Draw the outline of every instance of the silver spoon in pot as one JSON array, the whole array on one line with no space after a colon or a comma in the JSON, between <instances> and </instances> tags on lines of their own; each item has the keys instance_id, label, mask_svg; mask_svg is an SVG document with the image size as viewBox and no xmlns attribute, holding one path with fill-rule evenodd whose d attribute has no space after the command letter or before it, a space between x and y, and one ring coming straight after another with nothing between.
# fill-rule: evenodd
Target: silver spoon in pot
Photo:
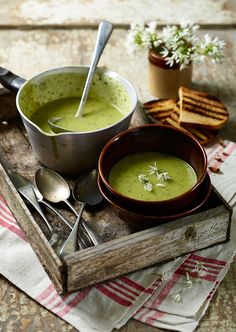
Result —
<instances>
[{"instance_id":1,"label":"silver spoon in pot","mask_svg":"<svg viewBox=\"0 0 236 332\"><path fill-rule=\"evenodd\" d=\"M113 30L113 24L107 21L102 21L99 26L97 38L89 70L85 84L79 107L75 115L76 118L80 118L83 114L83 110L90 90L90 88L97 66L99 60L110 36ZM64 128L57 124L62 118L58 117L55 117L48 120L48 122L49 126L54 133L71 132L73 132L71 130Z\"/></svg>"},{"instance_id":2,"label":"silver spoon in pot","mask_svg":"<svg viewBox=\"0 0 236 332\"><path fill-rule=\"evenodd\" d=\"M79 214L74 208L72 204L68 200L71 194L69 185L58 173L50 169L42 167L37 170L35 174L35 181L36 185L43 196L47 200L52 203L56 203L63 202L67 204L67 205L76 216L78 218ZM86 231L94 245L97 245L103 242L103 241L99 235L82 219L81 222ZM74 198L79 202L78 188L80 187L79 183L80 183L79 178L76 183L73 192ZM98 201L102 200L102 196L99 190L96 181L94 184L94 192L93 196L99 196ZM96 169L92 171L95 174Z\"/></svg>"},{"instance_id":3,"label":"silver spoon in pot","mask_svg":"<svg viewBox=\"0 0 236 332\"><path fill-rule=\"evenodd\" d=\"M63 257L76 251L77 249L77 242L78 230L80 223L83 211L86 205L87 204L92 206L97 204L101 202L102 198L99 190L97 186L97 170L93 169L81 174L77 181L76 194L77 198L82 204L79 214L72 230L69 236L63 245L60 251L60 255Z\"/></svg>"}]
</instances>

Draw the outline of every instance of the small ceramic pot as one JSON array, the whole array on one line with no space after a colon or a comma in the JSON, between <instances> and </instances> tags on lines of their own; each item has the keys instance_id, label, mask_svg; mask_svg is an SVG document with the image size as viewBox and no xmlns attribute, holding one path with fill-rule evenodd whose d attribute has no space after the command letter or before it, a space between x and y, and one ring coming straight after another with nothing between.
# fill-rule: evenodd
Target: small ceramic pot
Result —
<instances>
[{"instance_id":1,"label":"small ceramic pot","mask_svg":"<svg viewBox=\"0 0 236 332\"><path fill-rule=\"evenodd\" d=\"M184 86L189 87L191 83L192 77L192 65L188 67L181 70L180 69L178 64L175 64L171 67L167 65L165 59L150 49L148 58L149 62L149 89L152 95L158 98L178 98L178 91L180 86Z\"/></svg>"}]
</instances>

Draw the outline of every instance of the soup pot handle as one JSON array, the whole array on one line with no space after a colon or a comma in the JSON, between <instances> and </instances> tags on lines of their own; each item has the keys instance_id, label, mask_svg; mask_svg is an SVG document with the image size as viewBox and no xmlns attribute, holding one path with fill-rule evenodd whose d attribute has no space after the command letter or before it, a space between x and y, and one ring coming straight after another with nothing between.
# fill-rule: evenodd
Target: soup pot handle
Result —
<instances>
[{"instance_id":1,"label":"soup pot handle","mask_svg":"<svg viewBox=\"0 0 236 332\"><path fill-rule=\"evenodd\" d=\"M4 68L0 67L0 83L6 88L11 91L15 93L19 92L18 91L26 80L23 78L14 74L10 71Z\"/></svg>"}]
</instances>

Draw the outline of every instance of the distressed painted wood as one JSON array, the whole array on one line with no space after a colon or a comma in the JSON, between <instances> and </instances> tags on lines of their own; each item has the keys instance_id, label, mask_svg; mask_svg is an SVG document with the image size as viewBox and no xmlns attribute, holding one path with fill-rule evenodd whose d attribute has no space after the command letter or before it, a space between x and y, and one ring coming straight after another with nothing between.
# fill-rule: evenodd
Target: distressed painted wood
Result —
<instances>
[{"instance_id":1,"label":"distressed painted wood","mask_svg":"<svg viewBox=\"0 0 236 332\"><path fill-rule=\"evenodd\" d=\"M1 10L0 15L0 25L9 27L22 26L58 26L71 27L75 26L79 27L97 25L103 18L111 20L114 24L121 25L127 25L131 23L131 20L140 21L144 20L147 22L156 20L161 24L169 24L178 23L182 19L184 14L185 19L194 21L203 24L218 24L223 25L236 23L236 6L234 0L190 0L186 1L164 0L155 0L135 1L125 0L121 1L113 0L63 0L59 1L53 0L43 0L39 1L27 0L17 1L19 0L12 0L8 2L1 0L0 5Z\"/></svg>"}]
</instances>

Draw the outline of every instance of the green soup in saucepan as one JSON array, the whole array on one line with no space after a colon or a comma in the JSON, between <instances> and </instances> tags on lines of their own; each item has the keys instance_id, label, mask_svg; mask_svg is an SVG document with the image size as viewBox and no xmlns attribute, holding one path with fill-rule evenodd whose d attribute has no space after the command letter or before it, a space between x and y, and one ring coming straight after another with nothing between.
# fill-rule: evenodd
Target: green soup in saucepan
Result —
<instances>
[{"instance_id":1,"label":"green soup in saucepan","mask_svg":"<svg viewBox=\"0 0 236 332\"><path fill-rule=\"evenodd\" d=\"M145 152L143 153L131 154L118 161L112 168L109 175L109 183L115 190L124 195L135 199L147 201L160 201L176 197L184 193L193 187L197 181L197 177L195 172L189 164L183 160L175 156L156 152Z\"/></svg>"},{"instance_id":2,"label":"green soup in saucepan","mask_svg":"<svg viewBox=\"0 0 236 332\"><path fill-rule=\"evenodd\" d=\"M62 119L57 122L57 126L58 125L71 131L81 132L92 131L107 127L120 121L124 116L118 109L103 99L96 97L96 99L90 98L87 101L85 105L82 117L78 118L74 117L79 106L80 99L75 97L67 97L65 98L59 99L45 104L33 113L30 118L32 122L39 126L43 131L47 132L51 132L48 123L48 119L55 117L61 117Z\"/></svg>"}]
</instances>

